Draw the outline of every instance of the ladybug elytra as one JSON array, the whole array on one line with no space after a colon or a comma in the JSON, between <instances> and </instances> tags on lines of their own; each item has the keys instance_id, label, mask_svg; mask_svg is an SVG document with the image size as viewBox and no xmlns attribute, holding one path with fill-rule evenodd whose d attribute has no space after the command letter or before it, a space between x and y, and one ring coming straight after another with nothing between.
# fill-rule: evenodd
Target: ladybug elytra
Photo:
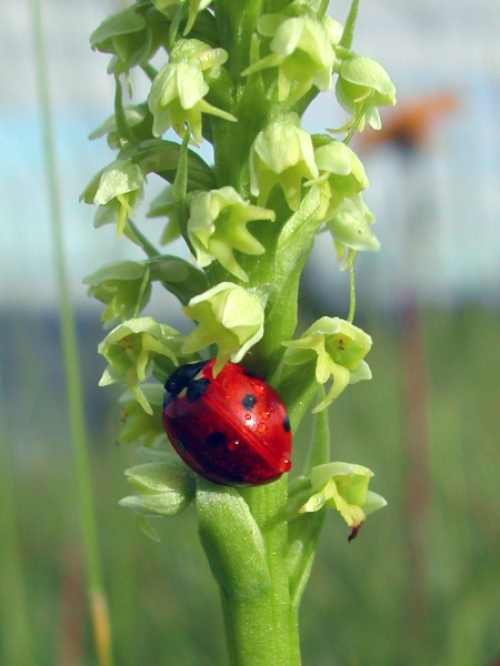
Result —
<instances>
[{"instance_id":1,"label":"ladybug elytra","mask_svg":"<svg viewBox=\"0 0 500 666\"><path fill-rule=\"evenodd\" d=\"M214 379L212 372L215 360L184 364L171 374L165 385L165 395L162 415L164 428L174 448L187 465L200 475L215 483L234 486L244 486L265 484L276 480L291 467L291 449L292 437L289 418L283 403L271 386L241 365L228 362Z\"/></svg>"}]
</instances>

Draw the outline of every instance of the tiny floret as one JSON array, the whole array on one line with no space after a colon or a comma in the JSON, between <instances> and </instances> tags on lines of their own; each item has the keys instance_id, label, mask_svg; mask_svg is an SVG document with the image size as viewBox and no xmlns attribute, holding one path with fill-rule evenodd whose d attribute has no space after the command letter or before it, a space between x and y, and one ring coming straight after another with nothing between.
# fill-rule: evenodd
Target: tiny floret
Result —
<instances>
[{"instance_id":1,"label":"tiny floret","mask_svg":"<svg viewBox=\"0 0 500 666\"><path fill-rule=\"evenodd\" d=\"M380 242L370 229L375 219L364 202L361 193L349 198L344 199L340 206L328 222L327 225L334 239L337 256L340 262L343 258L341 269L347 268L354 259L358 251L378 251L380 247Z\"/></svg>"},{"instance_id":2,"label":"tiny floret","mask_svg":"<svg viewBox=\"0 0 500 666\"><path fill-rule=\"evenodd\" d=\"M332 318L325 316L316 321L299 339L283 343L287 348L283 361L287 364L293 366L311 362L315 363L315 371L316 381L322 385L331 379L332 385L324 400L314 408L313 413L317 413L333 402L348 385L364 379L371 379L371 372L367 363L363 360L370 350L372 345L371 337L361 329L348 322L337 317Z\"/></svg>"},{"instance_id":3,"label":"tiny floret","mask_svg":"<svg viewBox=\"0 0 500 666\"><path fill-rule=\"evenodd\" d=\"M368 490L369 482L374 473L369 469L360 465L340 462L334 462L317 466L312 469L310 480L312 492L307 502L299 509L299 513L308 513L315 512L327 506L337 511L352 530L349 540L354 538L368 515L379 509L384 507L387 503L383 497Z\"/></svg>"},{"instance_id":4,"label":"tiny floret","mask_svg":"<svg viewBox=\"0 0 500 666\"><path fill-rule=\"evenodd\" d=\"M321 203L318 215L323 221L328 222L339 207L344 199L352 196L369 187L369 182L363 166L356 154L346 145L339 141L332 140L326 144L315 149L315 158L320 176L310 183L319 185L321 197Z\"/></svg>"},{"instance_id":5,"label":"tiny floret","mask_svg":"<svg viewBox=\"0 0 500 666\"><path fill-rule=\"evenodd\" d=\"M99 207L93 224L97 227L107 223L116 223L116 232L117 238L121 237L126 227L128 215L132 216L136 207L141 203L143 194L144 176L139 166L127 160L119 159L109 165L101 172L94 177L82 194L80 199L88 203L98 204Z\"/></svg>"},{"instance_id":6,"label":"tiny floret","mask_svg":"<svg viewBox=\"0 0 500 666\"><path fill-rule=\"evenodd\" d=\"M169 63L163 66L155 78L148 99L149 108L154 117L153 134L159 138L171 127L180 137L184 137L187 125L195 141L202 143L202 113L208 113L230 121L237 121L234 116L209 104L204 98L209 91L209 86L203 75L203 71L223 64L227 59L227 52L220 48L213 49L199 40L179 40L171 51Z\"/></svg>"},{"instance_id":7,"label":"tiny floret","mask_svg":"<svg viewBox=\"0 0 500 666\"><path fill-rule=\"evenodd\" d=\"M181 348L182 354L190 354L213 344L218 346L217 356L213 371L215 377L229 359L237 364L249 349L262 338L264 330L264 316L265 300L260 293L246 289L230 282L223 282L192 299L182 311L190 318L198 321L198 326L186 338Z\"/></svg>"},{"instance_id":8,"label":"tiny floret","mask_svg":"<svg viewBox=\"0 0 500 666\"><path fill-rule=\"evenodd\" d=\"M261 17L256 25L260 33L272 39L269 47L271 54L253 64L242 73L248 75L269 68L278 67L278 100L293 103L305 95L313 85L322 91L329 90L332 85L332 70L336 57L330 38L332 36L331 25L328 20L324 22L306 16L287 18L277 13Z\"/></svg>"},{"instance_id":9,"label":"tiny floret","mask_svg":"<svg viewBox=\"0 0 500 666\"><path fill-rule=\"evenodd\" d=\"M340 104L352 117L362 131L366 121L374 129L380 129L381 124L378 106L392 106L396 104L396 89L389 76L380 64L369 58L362 56L354 56L343 61L340 67L336 88L336 95Z\"/></svg>"},{"instance_id":10,"label":"tiny floret","mask_svg":"<svg viewBox=\"0 0 500 666\"><path fill-rule=\"evenodd\" d=\"M265 205L271 191L275 184L279 184L290 208L295 211L299 209L302 196L302 181L317 178L319 174L314 155L314 151L311 136L304 130L299 127L299 116L295 113L290 113L271 123L258 134L251 148L250 161L251 194L258 197L258 205Z\"/></svg>"},{"instance_id":11,"label":"tiny floret","mask_svg":"<svg viewBox=\"0 0 500 666\"><path fill-rule=\"evenodd\" d=\"M249 277L241 267L234 255L234 250L251 255L259 255L265 253L265 247L247 230L247 224L252 221L261 220L275 220L275 213L271 210L253 205L243 200L233 187L227 186L217 190L200 193L194 196L190 205L190 217L188 223L188 234L195 251L199 266L204 267L209 265L215 258L228 271L239 279L247 281Z\"/></svg>"},{"instance_id":12,"label":"tiny floret","mask_svg":"<svg viewBox=\"0 0 500 666\"><path fill-rule=\"evenodd\" d=\"M90 285L87 294L108 305L101 316L101 320L104 324L109 326L114 320L118 319L122 322L132 317L135 312L140 312L145 306L149 300L151 289L150 283L143 284L148 268L141 262L123 261L106 266L84 279L84 284Z\"/></svg>"},{"instance_id":13,"label":"tiny floret","mask_svg":"<svg viewBox=\"0 0 500 666\"><path fill-rule=\"evenodd\" d=\"M164 358L168 363L170 371L177 366L182 336L174 329L164 324L159 324L151 317L140 317L124 322L111 331L99 345L98 352L104 356L109 363L98 385L104 386L114 383L122 384L126 386L142 407L148 414L152 414L152 409L145 395L139 385L151 376L156 357Z\"/></svg>"}]
</instances>

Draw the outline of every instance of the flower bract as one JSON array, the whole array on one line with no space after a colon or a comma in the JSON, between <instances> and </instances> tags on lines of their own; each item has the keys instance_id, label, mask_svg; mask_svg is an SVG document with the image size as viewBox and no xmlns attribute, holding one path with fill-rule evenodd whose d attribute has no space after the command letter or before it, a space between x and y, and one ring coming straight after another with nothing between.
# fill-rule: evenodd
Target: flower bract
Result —
<instances>
[{"instance_id":1,"label":"flower bract","mask_svg":"<svg viewBox=\"0 0 500 666\"><path fill-rule=\"evenodd\" d=\"M195 482L194 473L177 457L168 454L164 456L165 462L150 462L134 466L125 472L127 480L138 493L135 495L126 497L118 503L122 506L127 507L144 516L175 516L186 508L194 497L195 491Z\"/></svg>"}]
</instances>

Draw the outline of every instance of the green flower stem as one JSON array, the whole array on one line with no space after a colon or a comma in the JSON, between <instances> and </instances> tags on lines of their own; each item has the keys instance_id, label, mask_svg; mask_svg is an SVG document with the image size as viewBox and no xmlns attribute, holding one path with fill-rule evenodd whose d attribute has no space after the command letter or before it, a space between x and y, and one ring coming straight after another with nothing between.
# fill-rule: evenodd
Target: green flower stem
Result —
<instances>
[{"instance_id":1,"label":"green flower stem","mask_svg":"<svg viewBox=\"0 0 500 666\"><path fill-rule=\"evenodd\" d=\"M356 307L356 300L355 277L354 263L352 260L349 266L350 288L350 305L348 317L347 321L350 323L353 323Z\"/></svg>"},{"instance_id":2,"label":"green flower stem","mask_svg":"<svg viewBox=\"0 0 500 666\"><path fill-rule=\"evenodd\" d=\"M288 570L286 558L288 551L287 498L287 474L274 483L241 490L241 494L249 505L251 513L262 533L265 549L265 557L271 580L270 590L267 595L253 599L233 598L226 592L222 592L222 601L231 662L231 666L256 666L262 664L269 666L300 666L300 656L298 627L290 600Z\"/></svg>"},{"instance_id":3,"label":"green flower stem","mask_svg":"<svg viewBox=\"0 0 500 666\"><path fill-rule=\"evenodd\" d=\"M133 221L129 217L127 223L128 228L132 233L133 238L130 239L139 245L150 259L155 257L160 256L160 252L156 248L146 237L138 228ZM125 234L130 238L130 234L127 233L127 229L125 229Z\"/></svg>"},{"instance_id":4,"label":"green flower stem","mask_svg":"<svg viewBox=\"0 0 500 666\"><path fill-rule=\"evenodd\" d=\"M43 153L47 183L53 254L59 292L62 339L67 390L68 410L71 438L73 444L76 464L78 499L86 566L87 582L94 628L94 640L100 666L112 666L113 658L106 599L103 590L101 568L98 549L97 527L93 503L85 424L84 420L82 387L74 323L72 316L63 241L62 222L49 94L44 48L40 0L31 0L33 39L35 46L39 100L43 139Z\"/></svg>"}]
</instances>

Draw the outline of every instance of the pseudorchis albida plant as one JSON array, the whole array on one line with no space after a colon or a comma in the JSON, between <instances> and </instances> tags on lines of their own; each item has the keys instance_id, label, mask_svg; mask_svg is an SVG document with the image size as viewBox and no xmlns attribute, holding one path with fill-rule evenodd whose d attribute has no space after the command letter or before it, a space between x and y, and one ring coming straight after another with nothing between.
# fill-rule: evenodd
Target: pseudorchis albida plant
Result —
<instances>
[{"instance_id":1,"label":"pseudorchis albida plant","mask_svg":"<svg viewBox=\"0 0 500 666\"><path fill-rule=\"evenodd\" d=\"M348 145L355 132L368 125L380 129L379 107L396 103L395 87L381 65L351 48L359 1L354 0L344 26L327 14L328 0L215 0L140 0L104 20L91 36L92 49L111 55L108 70L115 83L114 112L90 137L105 137L116 158L95 175L81 195L85 202L97 206L93 225L115 224L117 239L125 238L144 250L144 261L123 261L102 267L85 279L90 294L106 305L101 321L109 331L98 348L108 363L100 383L123 385L121 443L137 442L146 461L125 472L135 493L120 502L137 512L142 530L157 540L150 517L176 516L194 503L198 515L200 539L221 592L230 661L233 666L288 666L300 664L298 610L327 508L335 509L349 526L352 540L368 515L385 505L385 499L368 489L372 471L358 464L330 461L328 410L349 385L372 378L366 358L373 344L369 334L355 325L354 263L358 252L379 250L379 243L371 228L375 219L362 198L369 183L363 164ZM286 473L273 483L237 488L230 478L214 483L184 463L170 445L162 423L165 384L181 367L213 358L213 383L228 363L236 363L275 391L286 408L293 435L308 409L316 415L305 468L290 483ZM297 333L298 289L302 270L318 233L329 235L340 269L351 272L351 308L347 319L327 313L301 333ZM300 124L302 115L319 93L332 89L348 118L342 127L312 135ZM174 295L195 327L186 335L144 313L154 284ZM148 177L165 180L165 189L153 200L145 217L166 219L158 244L149 239L148 222L136 223ZM246 438L245 425L238 425L233 407L210 400L208 392L197 396L206 411L204 428L210 428L210 408ZM147 100L135 101L130 70L135 69L150 82ZM159 249L180 237L192 256L191 262ZM204 141L213 146L213 164L207 164L198 151ZM189 403L185 387L175 385L180 408ZM255 431L246 442L256 450L269 442L256 439ZM188 447L201 430L194 427L182 445ZM134 103L124 105L124 86ZM215 435L211 441L223 446L224 438ZM250 394L246 405L257 403Z\"/></svg>"}]
</instances>

